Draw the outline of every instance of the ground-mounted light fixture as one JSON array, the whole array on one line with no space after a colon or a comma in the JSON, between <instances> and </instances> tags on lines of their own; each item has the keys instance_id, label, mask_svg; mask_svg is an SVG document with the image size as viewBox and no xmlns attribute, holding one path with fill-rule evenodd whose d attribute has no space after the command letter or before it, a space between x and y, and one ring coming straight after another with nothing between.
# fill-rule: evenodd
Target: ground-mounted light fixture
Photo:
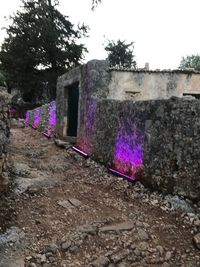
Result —
<instances>
[{"instance_id":1,"label":"ground-mounted light fixture","mask_svg":"<svg viewBox=\"0 0 200 267\"><path fill-rule=\"evenodd\" d=\"M81 155L86 158L89 158L91 156L80 149L74 146L72 146L72 149Z\"/></svg>"},{"instance_id":2,"label":"ground-mounted light fixture","mask_svg":"<svg viewBox=\"0 0 200 267\"><path fill-rule=\"evenodd\" d=\"M108 167L108 172L115 175L123 178L127 180L132 183L134 183L138 180L132 177L122 173L110 167Z\"/></svg>"},{"instance_id":3,"label":"ground-mounted light fixture","mask_svg":"<svg viewBox=\"0 0 200 267\"><path fill-rule=\"evenodd\" d=\"M33 125L30 126L35 130L38 128L33 124Z\"/></svg>"},{"instance_id":4,"label":"ground-mounted light fixture","mask_svg":"<svg viewBox=\"0 0 200 267\"><path fill-rule=\"evenodd\" d=\"M51 135L46 132L42 132L43 135L49 139L50 137L51 139Z\"/></svg>"}]
</instances>

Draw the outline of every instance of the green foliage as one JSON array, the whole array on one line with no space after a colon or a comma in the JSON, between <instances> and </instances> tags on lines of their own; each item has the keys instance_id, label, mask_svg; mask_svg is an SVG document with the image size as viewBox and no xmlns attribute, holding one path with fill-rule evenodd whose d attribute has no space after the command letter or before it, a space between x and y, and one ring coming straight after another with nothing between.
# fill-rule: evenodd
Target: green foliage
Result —
<instances>
[{"instance_id":1,"label":"green foliage","mask_svg":"<svg viewBox=\"0 0 200 267\"><path fill-rule=\"evenodd\" d=\"M125 41L121 41L120 39L116 42L108 40L108 42L106 46L105 45L105 49L108 53L108 57L110 64L111 67L115 67L122 68L120 67L129 68L135 68L136 66L136 62L134 59L133 49L134 50L133 42L129 43L125 43Z\"/></svg>"},{"instance_id":2,"label":"green foliage","mask_svg":"<svg viewBox=\"0 0 200 267\"><path fill-rule=\"evenodd\" d=\"M67 17L61 14L56 8L60 1L54 0L21 0L23 5L22 7L22 11L18 11L12 18L12 23L7 29L7 35L1 48L0 59L3 69L6 73L7 79L11 85L19 88L26 100L33 101L42 96L44 88L48 93L50 99L54 99L56 92L56 81L58 76L62 74L68 69L73 67L79 65L84 57L84 53L88 51L82 43L78 43L80 38L86 36L88 28L84 25L79 25L76 29L73 24L69 21Z\"/></svg>"},{"instance_id":3,"label":"green foliage","mask_svg":"<svg viewBox=\"0 0 200 267\"><path fill-rule=\"evenodd\" d=\"M179 68L182 69L192 68L198 71L200 71L200 55L196 54L197 55L191 54L193 55L189 55L185 57L182 57L182 58Z\"/></svg>"}]
</instances>

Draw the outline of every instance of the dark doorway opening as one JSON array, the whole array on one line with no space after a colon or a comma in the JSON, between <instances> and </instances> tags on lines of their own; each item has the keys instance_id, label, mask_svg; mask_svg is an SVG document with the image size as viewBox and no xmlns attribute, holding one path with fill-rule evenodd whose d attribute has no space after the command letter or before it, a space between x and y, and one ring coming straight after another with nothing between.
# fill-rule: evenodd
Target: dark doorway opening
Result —
<instances>
[{"instance_id":1,"label":"dark doorway opening","mask_svg":"<svg viewBox=\"0 0 200 267\"><path fill-rule=\"evenodd\" d=\"M79 95L79 82L77 82L67 87L68 95L68 117L67 136L72 136L76 137L77 135L78 117L78 113Z\"/></svg>"}]
</instances>

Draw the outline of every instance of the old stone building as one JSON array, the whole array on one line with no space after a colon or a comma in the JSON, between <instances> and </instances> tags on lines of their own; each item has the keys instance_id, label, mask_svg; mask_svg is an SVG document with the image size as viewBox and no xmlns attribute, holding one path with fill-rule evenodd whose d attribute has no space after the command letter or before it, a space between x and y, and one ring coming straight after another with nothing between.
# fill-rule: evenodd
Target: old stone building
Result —
<instances>
[{"instance_id":1,"label":"old stone building","mask_svg":"<svg viewBox=\"0 0 200 267\"><path fill-rule=\"evenodd\" d=\"M72 70L58 78L57 91L57 132L60 137L76 143L76 148L130 179L141 178L145 184L161 191L175 193L186 196L192 199L200 199L200 107L200 73L192 71L170 70L157 71L139 70L128 70L111 69L106 61L93 60L82 66ZM189 95L194 97L183 97Z\"/></svg>"},{"instance_id":2,"label":"old stone building","mask_svg":"<svg viewBox=\"0 0 200 267\"><path fill-rule=\"evenodd\" d=\"M182 97L183 96L192 95L199 99L200 95L200 73L195 71L173 70L158 70L154 71L144 70L122 70L110 69L111 76L109 84L109 91L108 98L120 100L126 100L130 99L135 100L141 100L164 99L169 98L172 96Z\"/></svg>"},{"instance_id":3,"label":"old stone building","mask_svg":"<svg viewBox=\"0 0 200 267\"><path fill-rule=\"evenodd\" d=\"M154 71L133 69L121 69L109 68L108 63L105 61L93 60L82 66L72 70L58 78L57 93L57 103L59 107L57 114L57 131L61 137L68 137L68 140L73 140L74 137L80 137L83 128L85 128L85 118L88 117L88 113L95 114L91 111L95 108L94 103L101 99L125 100L137 101L159 99L167 99L173 96L181 97L189 95L199 98L200 96L200 73L195 71L171 70ZM91 117L90 122L93 120Z\"/></svg>"}]
</instances>

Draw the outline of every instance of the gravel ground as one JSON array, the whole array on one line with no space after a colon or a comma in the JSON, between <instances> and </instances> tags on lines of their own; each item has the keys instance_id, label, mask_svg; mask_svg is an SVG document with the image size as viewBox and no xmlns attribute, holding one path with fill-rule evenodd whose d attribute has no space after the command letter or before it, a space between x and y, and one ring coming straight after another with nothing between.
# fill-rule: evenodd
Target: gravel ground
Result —
<instances>
[{"instance_id":1,"label":"gravel ground","mask_svg":"<svg viewBox=\"0 0 200 267\"><path fill-rule=\"evenodd\" d=\"M194 205L187 200L174 196L164 196L146 189L138 182L134 185L108 173L104 167L89 159L85 159L78 155L70 148L66 149L55 146L54 141L46 139L44 136L30 128L12 128L11 133L10 153L12 158L10 170L13 181L10 193L1 197L0 202L0 267L48 267L52 266L69 267L132 267L158 266L167 267L171 266L192 267L200 266L200 230L199 207L198 203Z\"/></svg>"}]
</instances>

